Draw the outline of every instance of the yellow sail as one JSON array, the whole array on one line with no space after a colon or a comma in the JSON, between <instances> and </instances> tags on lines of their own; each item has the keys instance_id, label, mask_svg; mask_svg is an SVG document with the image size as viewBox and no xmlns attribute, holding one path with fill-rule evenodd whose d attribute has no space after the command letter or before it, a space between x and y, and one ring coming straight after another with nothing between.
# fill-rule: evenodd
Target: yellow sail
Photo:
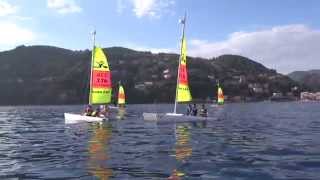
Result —
<instances>
[{"instance_id":1,"label":"yellow sail","mask_svg":"<svg viewBox=\"0 0 320 180\"><path fill-rule=\"evenodd\" d=\"M125 104L125 94L124 89L122 85L119 86L118 99L118 104L120 105Z\"/></svg>"},{"instance_id":2,"label":"yellow sail","mask_svg":"<svg viewBox=\"0 0 320 180\"><path fill-rule=\"evenodd\" d=\"M187 67L186 44L186 40L183 34L183 37L181 45L181 46L180 65L178 70L179 70L178 88L177 97L177 102L187 102L192 100L192 99L188 83L188 76Z\"/></svg>"},{"instance_id":3,"label":"yellow sail","mask_svg":"<svg viewBox=\"0 0 320 180\"><path fill-rule=\"evenodd\" d=\"M102 49L98 47L95 47L93 51L92 60L92 70L90 86L90 99L89 103L92 104L106 104L111 102L111 95L112 91L111 82L111 75L107 59Z\"/></svg>"}]
</instances>

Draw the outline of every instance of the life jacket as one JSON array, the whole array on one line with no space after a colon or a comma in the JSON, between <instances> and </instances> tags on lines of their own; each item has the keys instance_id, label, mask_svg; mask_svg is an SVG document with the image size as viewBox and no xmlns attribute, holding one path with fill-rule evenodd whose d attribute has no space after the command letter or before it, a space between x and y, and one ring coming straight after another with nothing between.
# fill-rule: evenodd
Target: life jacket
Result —
<instances>
[{"instance_id":1,"label":"life jacket","mask_svg":"<svg viewBox=\"0 0 320 180\"><path fill-rule=\"evenodd\" d=\"M93 109L86 109L85 115L88 116L92 116L93 111L91 110Z\"/></svg>"},{"instance_id":2,"label":"life jacket","mask_svg":"<svg viewBox=\"0 0 320 180\"><path fill-rule=\"evenodd\" d=\"M96 111L96 110L92 112L91 116L95 116L93 117L99 116L100 112L101 111Z\"/></svg>"},{"instance_id":3,"label":"life jacket","mask_svg":"<svg viewBox=\"0 0 320 180\"><path fill-rule=\"evenodd\" d=\"M204 117L208 116L207 115L207 109L204 108L200 110L200 115Z\"/></svg>"}]
</instances>

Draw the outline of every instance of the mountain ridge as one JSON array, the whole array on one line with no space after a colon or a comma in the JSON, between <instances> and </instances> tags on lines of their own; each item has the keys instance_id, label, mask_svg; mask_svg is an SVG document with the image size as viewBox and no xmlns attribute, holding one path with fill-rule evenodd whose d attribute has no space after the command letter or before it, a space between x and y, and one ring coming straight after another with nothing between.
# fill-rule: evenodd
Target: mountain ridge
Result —
<instances>
[{"instance_id":1,"label":"mountain ridge","mask_svg":"<svg viewBox=\"0 0 320 180\"><path fill-rule=\"evenodd\" d=\"M51 46L19 46L12 50L0 52L0 62L3 64L0 67L0 86L5 88L0 88L0 97L2 105L11 104L15 105L22 104L73 104L86 103L87 99L89 72L91 54L91 50L72 50ZM274 92L281 92L286 93L290 92L292 87L298 84L291 79L248 58L237 55L223 55L218 57L209 59L193 57L188 56L189 82L193 97L197 100L214 99L216 96L216 84L217 79L224 88L226 96L239 98L243 100L250 98L257 99L267 99ZM172 53L153 53L146 51L137 51L122 47L112 47L108 48L104 48L108 58L112 73L113 91L117 91L116 83L121 80L125 87L129 103L173 102L175 91L177 68L179 55ZM165 69L170 72L165 75L164 73Z\"/></svg>"}]
</instances>

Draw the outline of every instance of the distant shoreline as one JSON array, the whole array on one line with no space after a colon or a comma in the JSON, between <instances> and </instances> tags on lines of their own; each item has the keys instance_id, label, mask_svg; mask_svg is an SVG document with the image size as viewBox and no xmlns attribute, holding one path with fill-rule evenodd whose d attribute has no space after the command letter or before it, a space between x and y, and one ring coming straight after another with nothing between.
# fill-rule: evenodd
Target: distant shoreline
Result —
<instances>
[{"instance_id":1,"label":"distant shoreline","mask_svg":"<svg viewBox=\"0 0 320 180\"><path fill-rule=\"evenodd\" d=\"M259 100L255 101L225 101L225 104L229 104L246 103L250 103L269 102L280 102L278 103L285 102L296 102L311 103L315 103L320 102L320 101L314 101L296 100L281 100L277 101L267 100ZM85 106L88 104L29 104L25 105L19 104L15 104L17 105L0 105L0 107L22 107L39 106L37 107L46 106ZM174 105L174 103L172 102L168 103L170 102L164 103L165 102L161 103L130 103L126 105ZM202 102L191 102L189 103L179 103L180 105L195 104L201 104L212 105L216 105L216 103Z\"/></svg>"}]
</instances>

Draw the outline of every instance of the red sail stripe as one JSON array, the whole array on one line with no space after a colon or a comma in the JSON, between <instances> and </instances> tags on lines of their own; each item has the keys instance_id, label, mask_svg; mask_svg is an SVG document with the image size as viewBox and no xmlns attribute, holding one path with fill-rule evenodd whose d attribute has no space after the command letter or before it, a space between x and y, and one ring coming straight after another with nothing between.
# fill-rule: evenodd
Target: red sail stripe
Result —
<instances>
[{"instance_id":1,"label":"red sail stripe","mask_svg":"<svg viewBox=\"0 0 320 180\"><path fill-rule=\"evenodd\" d=\"M125 94L121 93L119 93L118 98L121 99L125 99Z\"/></svg>"},{"instance_id":2,"label":"red sail stripe","mask_svg":"<svg viewBox=\"0 0 320 180\"><path fill-rule=\"evenodd\" d=\"M92 82L91 87L94 88L111 88L111 76L110 71L105 71L93 70L92 75Z\"/></svg>"},{"instance_id":3,"label":"red sail stripe","mask_svg":"<svg viewBox=\"0 0 320 180\"><path fill-rule=\"evenodd\" d=\"M218 96L219 99L223 99L224 97L225 96L221 93L219 93Z\"/></svg>"},{"instance_id":4,"label":"red sail stripe","mask_svg":"<svg viewBox=\"0 0 320 180\"><path fill-rule=\"evenodd\" d=\"M188 77L186 65L182 64L180 64L179 73L179 84L186 85L188 85Z\"/></svg>"}]
</instances>

